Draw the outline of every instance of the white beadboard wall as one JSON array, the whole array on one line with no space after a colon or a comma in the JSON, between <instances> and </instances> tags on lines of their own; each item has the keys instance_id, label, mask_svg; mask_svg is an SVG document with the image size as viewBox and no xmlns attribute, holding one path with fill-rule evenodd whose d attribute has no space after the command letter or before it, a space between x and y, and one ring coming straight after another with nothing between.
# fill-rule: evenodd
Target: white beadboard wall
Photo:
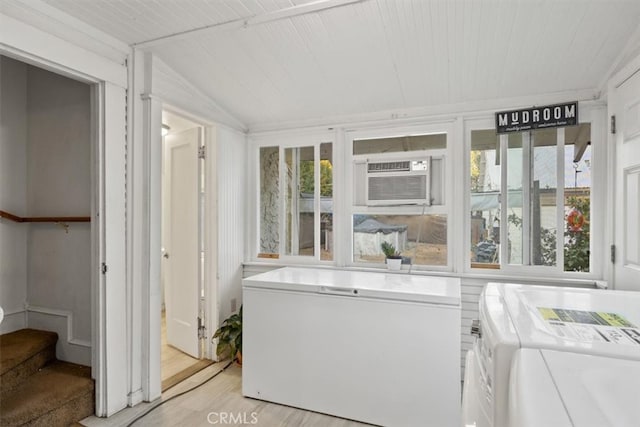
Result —
<instances>
[{"instance_id":1,"label":"white beadboard wall","mask_svg":"<svg viewBox=\"0 0 640 427\"><path fill-rule=\"evenodd\" d=\"M488 282L514 282L513 279L506 280L494 279L480 279L461 277L461 284L461 348L460 360L461 372L461 378L464 378L465 359L467 351L471 349L474 342L474 338L470 333L471 322L475 319L478 319L478 301L483 288ZM283 265L245 264L243 267L243 278L269 271L276 268L283 267ZM527 282L526 280L518 280L518 283L529 284L541 284L539 283ZM564 284L556 283L549 283L549 285L556 285L561 286Z\"/></svg>"},{"instance_id":2,"label":"white beadboard wall","mask_svg":"<svg viewBox=\"0 0 640 427\"><path fill-rule=\"evenodd\" d=\"M153 93L162 99L167 100L172 107L179 109L194 116L206 118L207 120L226 125L236 129L244 130L245 126L221 107L212 99L205 95L182 76L170 67L158 57L154 55L152 64L153 68Z\"/></svg>"},{"instance_id":3,"label":"white beadboard wall","mask_svg":"<svg viewBox=\"0 0 640 427\"><path fill-rule=\"evenodd\" d=\"M245 168L241 166L246 164L247 139L245 135L224 127L217 127L217 150L218 210L218 300L219 306L218 315L220 321L227 318L231 313L231 300L236 298L238 308L242 300L242 290L241 281L243 273L244 248L246 223L245 218L246 211L245 204L246 199Z\"/></svg>"}]
</instances>

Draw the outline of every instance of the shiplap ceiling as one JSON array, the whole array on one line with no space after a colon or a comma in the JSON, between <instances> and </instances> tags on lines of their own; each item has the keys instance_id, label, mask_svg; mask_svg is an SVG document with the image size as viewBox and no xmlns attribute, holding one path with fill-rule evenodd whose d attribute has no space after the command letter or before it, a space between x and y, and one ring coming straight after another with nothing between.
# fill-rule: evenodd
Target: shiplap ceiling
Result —
<instances>
[{"instance_id":1,"label":"shiplap ceiling","mask_svg":"<svg viewBox=\"0 0 640 427\"><path fill-rule=\"evenodd\" d=\"M640 0L359 0L329 0L313 2L298 0L43 0L47 3L131 45L150 50L199 89L251 129L269 124L324 120L329 124L334 118L410 109L561 92L597 90L633 37L637 37L640 20Z\"/></svg>"}]
</instances>

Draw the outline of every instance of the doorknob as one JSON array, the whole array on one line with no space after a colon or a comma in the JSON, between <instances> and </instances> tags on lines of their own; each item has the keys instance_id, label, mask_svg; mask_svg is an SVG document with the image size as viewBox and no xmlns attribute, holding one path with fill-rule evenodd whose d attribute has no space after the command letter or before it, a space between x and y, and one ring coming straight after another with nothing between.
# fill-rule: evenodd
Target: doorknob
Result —
<instances>
[{"instance_id":1,"label":"doorknob","mask_svg":"<svg viewBox=\"0 0 640 427\"><path fill-rule=\"evenodd\" d=\"M165 259L169 259L169 253L167 252L166 251L163 255L163 256Z\"/></svg>"}]
</instances>

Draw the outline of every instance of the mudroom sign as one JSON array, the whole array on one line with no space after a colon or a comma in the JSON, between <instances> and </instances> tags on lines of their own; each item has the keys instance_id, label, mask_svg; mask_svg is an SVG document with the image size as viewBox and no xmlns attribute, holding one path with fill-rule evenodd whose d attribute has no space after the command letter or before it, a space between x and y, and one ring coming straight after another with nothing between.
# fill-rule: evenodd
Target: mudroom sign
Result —
<instances>
[{"instance_id":1,"label":"mudroom sign","mask_svg":"<svg viewBox=\"0 0 640 427\"><path fill-rule=\"evenodd\" d=\"M501 134L505 133L526 131L535 129L556 127L573 126L578 124L578 101L575 102L537 107L501 112L497 112L495 117L497 133Z\"/></svg>"}]
</instances>

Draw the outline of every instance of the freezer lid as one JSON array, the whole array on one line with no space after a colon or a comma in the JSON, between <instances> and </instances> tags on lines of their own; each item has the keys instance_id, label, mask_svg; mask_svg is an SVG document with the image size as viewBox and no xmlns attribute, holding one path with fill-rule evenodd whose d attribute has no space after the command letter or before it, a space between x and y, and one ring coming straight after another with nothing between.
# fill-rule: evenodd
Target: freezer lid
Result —
<instances>
[{"instance_id":1,"label":"freezer lid","mask_svg":"<svg viewBox=\"0 0 640 427\"><path fill-rule=\"evenodd\" d=\"M566 350L590 354L640 360L640 293L625 291L619 291L510 284L500 284L499 289L519 339L522 347L535 347Z\"/></svg>"},{"instance_id":2,"label":"freezer lid","mask_svg":"<svg viewBox=\"0 0 640 427\"><path fill-rule=\"evenodd\" d=\"M298 291L357 297L365 297L392 300L421 302L460 307L460 282L459 278L437 277L418 275L383 273L311 268L285 267L243 279L243 288L261 288Z\"/></svg>"}]
</instances>

